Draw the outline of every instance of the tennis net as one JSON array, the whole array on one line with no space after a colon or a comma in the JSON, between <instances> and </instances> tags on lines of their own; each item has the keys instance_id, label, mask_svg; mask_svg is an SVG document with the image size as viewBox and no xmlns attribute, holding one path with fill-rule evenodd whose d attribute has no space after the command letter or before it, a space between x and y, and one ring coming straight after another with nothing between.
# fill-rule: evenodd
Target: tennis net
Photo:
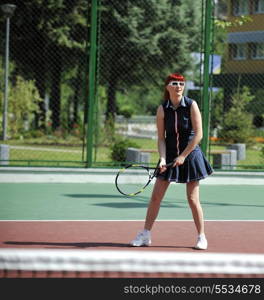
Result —
<instances>
[{"instance_id":1,"label":"tennis net","mask_svg":"<svg viewBox=\"0 0 264 300\"><path fill-rule=\"evenodd\" d=\"M100 277L105 278L112 277L121 278L129 277L138 278L147 277L151 278L202 277L211 277L215 278L224 277L260 278L264 276L264 255L258 254L237 254L203 253L199 252L195 253L175 252L145 251L115 251L103 250L95 251L91 250L85 251L86 250L30 249L24 249L2 248L0 251L0 277L61 277L83 277L96 278Z\"/></svg>"}]
</instances>

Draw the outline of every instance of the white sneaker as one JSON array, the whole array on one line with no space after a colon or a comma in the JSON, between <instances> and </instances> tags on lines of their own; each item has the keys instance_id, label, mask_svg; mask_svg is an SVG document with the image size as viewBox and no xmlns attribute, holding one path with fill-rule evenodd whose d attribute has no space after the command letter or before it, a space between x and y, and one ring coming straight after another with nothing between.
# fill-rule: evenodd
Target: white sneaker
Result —
<instances>
[{"instance_id":1,"label":"white sneaker","mask_svg":"<svg viewBox=\"0 0 264 300\"><path fill-rule=\"evenodd\" d=\"M130 245L134 247L147 246L149 246L151 243L151 236L150 231L143 230L138 233L135 239L130 242Z\"/></svg>"},{"instance_id":2,"label":"white sneaker","mask_svg":"<svg viewBox=\"0 0 264 300\"><path fill-rule=\"evenodd\" d=\"M208 246L208 243L206 238L205 235L201 234L203 235L199 235L198 238L196 246L193 248L201 250L206 250Z\"/></svg>"}]
</instances>

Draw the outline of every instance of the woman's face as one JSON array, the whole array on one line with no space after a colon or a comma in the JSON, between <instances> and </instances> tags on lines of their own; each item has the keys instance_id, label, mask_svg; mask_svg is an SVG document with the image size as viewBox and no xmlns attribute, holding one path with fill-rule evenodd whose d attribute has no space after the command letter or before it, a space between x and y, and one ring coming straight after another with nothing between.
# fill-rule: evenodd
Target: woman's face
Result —
<instances>
[{"instance_id":1,"label":"woman's face","mask_svg":"<svg viewBox=\"0 0 264 300\"><path fill-rule=\"evenodd\" d=\"M166 88L168 91L170 95L170 96L174 96L175 94L179 97L181 97L184 91L185 86L185 82L181 81L176 81L176 80L174 81L170 81L168 85L167 84Z\"/></svg>"}]
</instances>

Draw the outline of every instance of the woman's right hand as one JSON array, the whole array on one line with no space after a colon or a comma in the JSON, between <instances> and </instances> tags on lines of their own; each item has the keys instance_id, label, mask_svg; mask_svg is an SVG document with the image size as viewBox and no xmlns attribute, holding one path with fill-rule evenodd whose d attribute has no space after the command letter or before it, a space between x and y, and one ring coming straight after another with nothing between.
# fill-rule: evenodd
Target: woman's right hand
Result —
<instances>
[{"instance_id":1,"label":"woman's right hand","mask_svg":"<svg viewBox=\"0 0 264 300\"><path fill-rule=\"evenodd\" d=\"M160 159L159 167L160 169L160 173L164 173L162 172L166 171L167 168L165 167L166 165L166 161L163 157L162 159Z\"/></svg>"}]
</instances>

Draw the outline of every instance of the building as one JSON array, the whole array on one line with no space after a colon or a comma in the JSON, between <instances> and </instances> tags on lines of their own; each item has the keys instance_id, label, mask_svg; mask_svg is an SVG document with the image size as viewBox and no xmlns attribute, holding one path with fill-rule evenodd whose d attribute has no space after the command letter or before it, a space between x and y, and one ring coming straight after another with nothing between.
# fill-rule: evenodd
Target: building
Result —
<instances>
[{"instance_id":1,"label":"building","mask_svg":"<svg viewBox=\"0 0 264 300\"><path fill-rule=\"evenodd\" d=\"M221 74L213 75L213 87L220 87L224 89L224 110L226 111L230 106L230 97L233 91L239 86L248 86L252 91L264 88L264 0L226 0L227 6L227 13L226 20L232 22L232 26L228 27L226 42L226 48L225 55L221 69ZM242 16L250 17L251 20L239 25L238 22Z\"/></svg>"},{"instance_id":2,"label":"building","mask_svg":"<svg viewBox=\"0 0 264 300\"><path fill-rule=\"evenodd\" d=\"M232 0L228 2L227 20L233 23L241 16L248 16L252 19L241 25L228 27L227 48L225 68L225 73L264 73L264 0Z\"/></svg>"}]
</instances>

